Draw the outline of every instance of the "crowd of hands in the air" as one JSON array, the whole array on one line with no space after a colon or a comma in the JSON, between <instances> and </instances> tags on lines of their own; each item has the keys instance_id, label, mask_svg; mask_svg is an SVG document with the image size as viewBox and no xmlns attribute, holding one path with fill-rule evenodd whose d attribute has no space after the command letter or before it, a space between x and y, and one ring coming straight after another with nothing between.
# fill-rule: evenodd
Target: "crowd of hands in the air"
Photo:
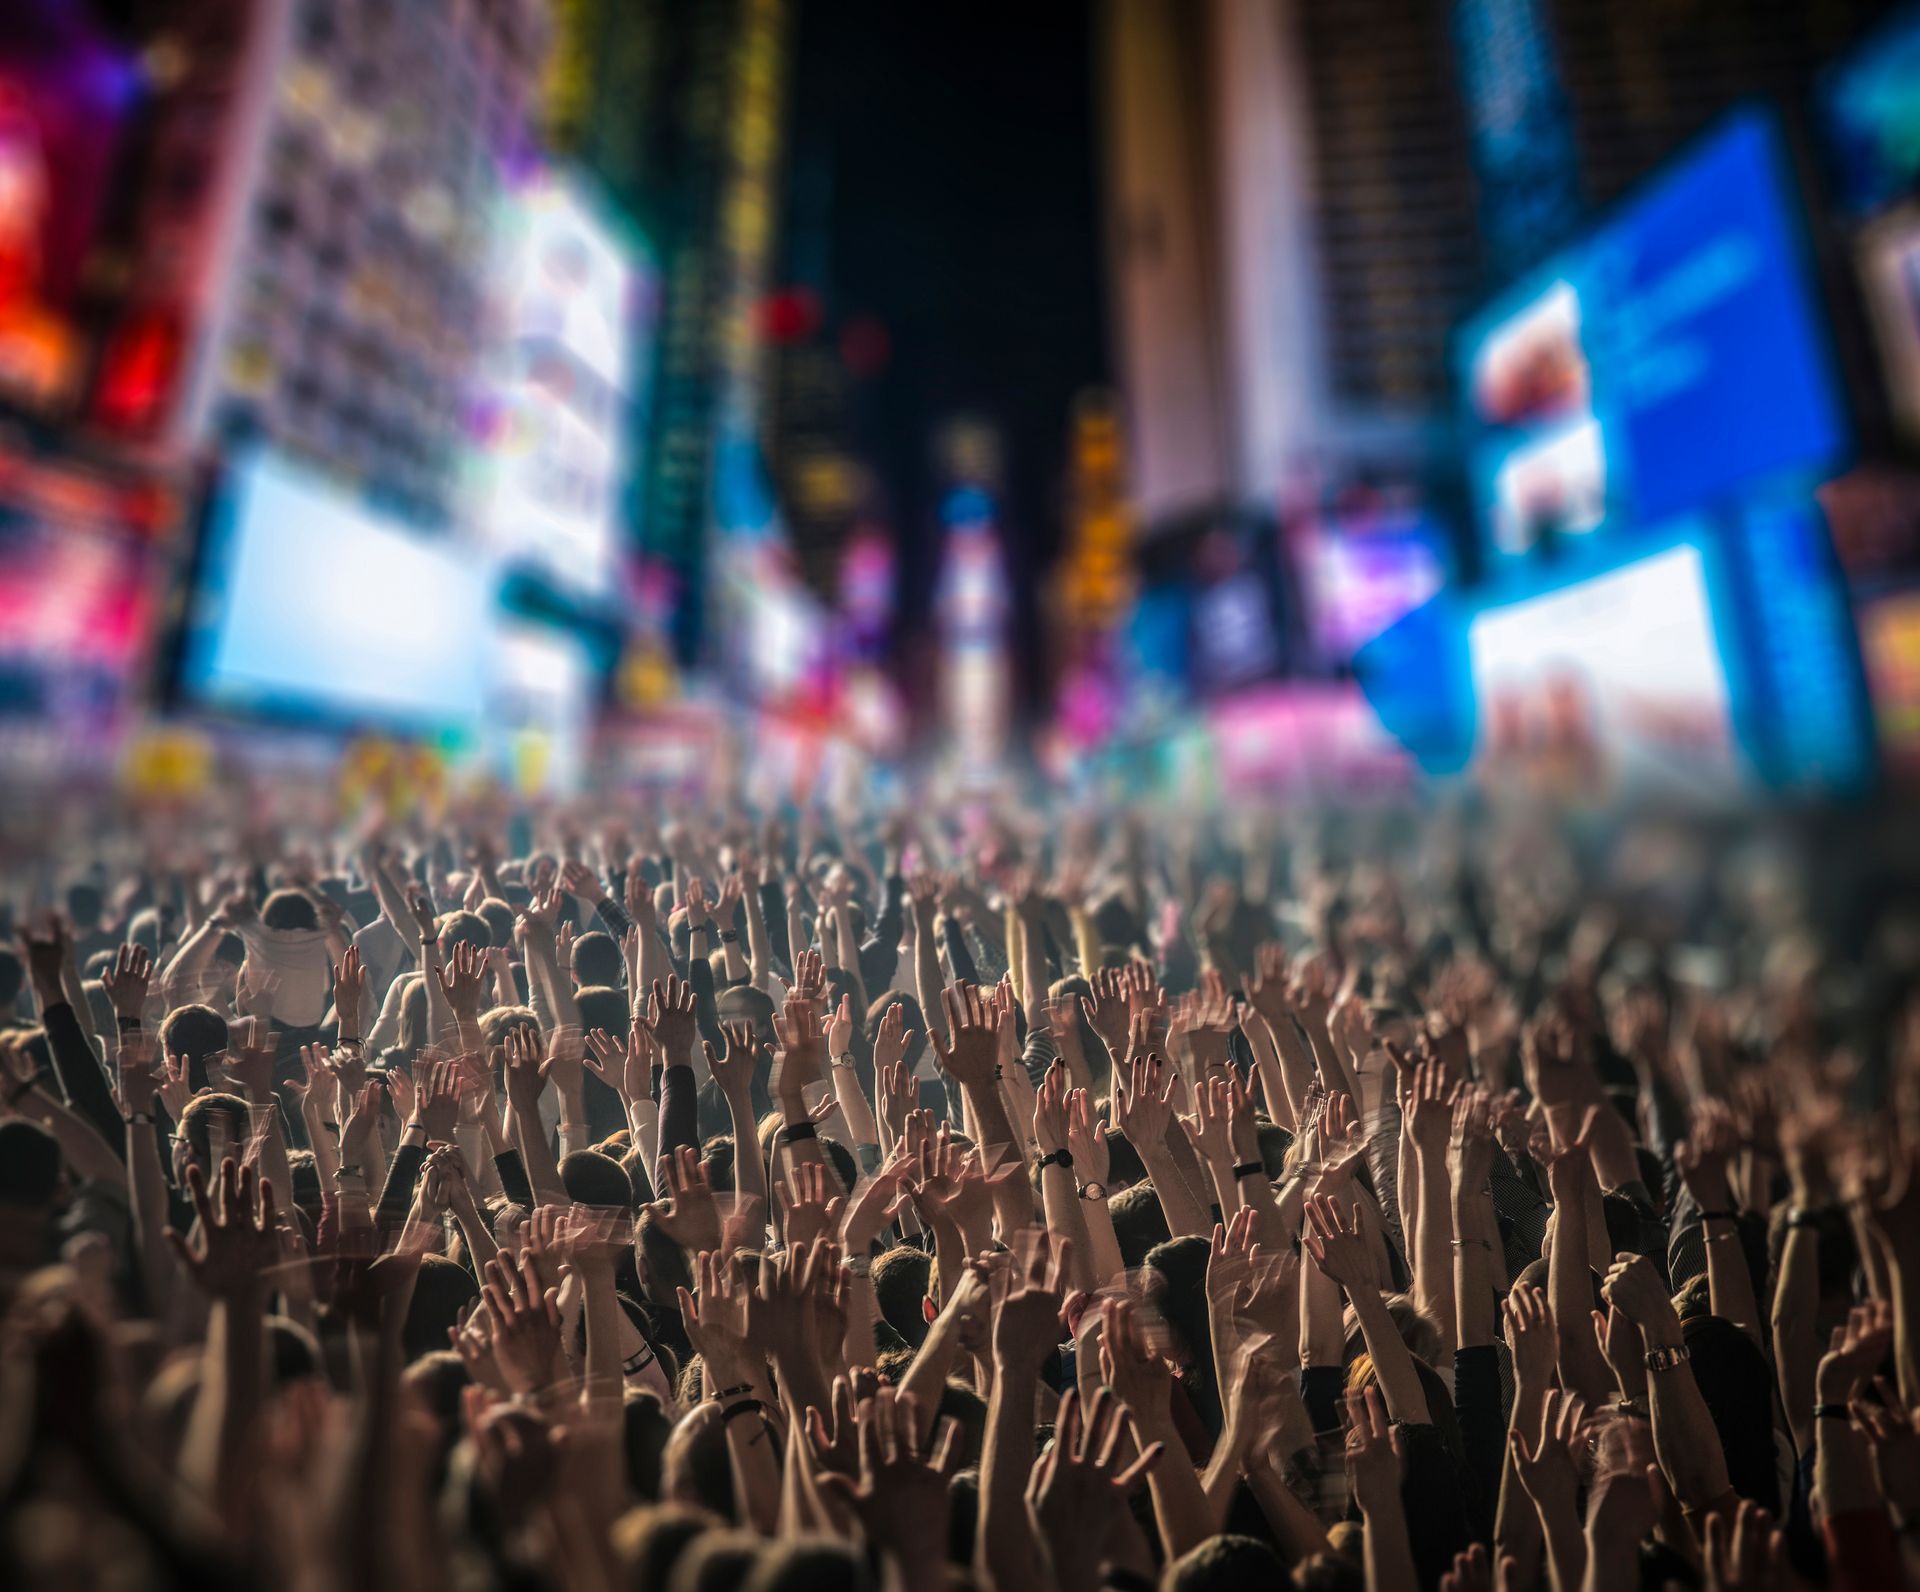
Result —
<instances>
[{"instance_id":1,"label":"crowd of hands in the air","mask_svg":"<svg viewBox=\"0 0 1920 1592\"><path fill-rule=\"evenodd\" d=\"M16 907L17 958L0 952L0 1369L0 1556L20 1586L218 1584L444 1587L530 1581L572 1589L1059 1587L1850 1587L1920 1584L1920 1023L1895 1024L1872 1076L1828 1042L1806 980L1688 994L1614 922L1508 877L1477 897L1398 854L1316 865L1304 846L1073 824L1058 831L811 815L595 831L558 827L509 861L473 826L371 832L333 846L237 834L189 869L94 870L57 914Z\"/></svg>"}]
</instances>

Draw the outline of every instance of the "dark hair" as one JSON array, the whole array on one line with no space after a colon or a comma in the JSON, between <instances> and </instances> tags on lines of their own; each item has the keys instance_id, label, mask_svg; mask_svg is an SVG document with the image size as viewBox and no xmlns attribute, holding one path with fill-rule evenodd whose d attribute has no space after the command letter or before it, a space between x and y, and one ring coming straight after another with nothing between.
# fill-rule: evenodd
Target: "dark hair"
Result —
<instances>
[{"instance_id":1,"label":"dark hair","mask_svg":"<svg viewBox=\"0 0 1920 1592\"><path fill-rule=\"evenodd\" d=\"M409 1362L447 1347L449 1330L457 1325L460 1311L479 1297L478 1285L466 1268L443 1256L428 1254L423 1259L402 1331L402 1349Z\"/></svg>"},{"instance_id":2,"label":"dark hair","mask_svg":"<svg viewBox=\"0 0 1920 1592\"><path fill-rule=\"evenodd\" d=\"M1170 1239L1170 1229L1151 1181L1143 1179L1109 1199L1109 1213L1125 1265L1130 1271L1140 1267L1154 1248Z\"/></svg>"},{"instance_id":3,"label":"dark hair","mask_svg":"<svg viewBox=\"0 0 1920 1592\"><path fill-rule=\"evenodd\" d=\"M193 1159L211 1179L219 1169L212 1159L210 1120L216 1117L224 1118L228 1123L229 1143L234 1159L239 1160L251 1128L251 1109L247 1101L232 1093L208 1092L195 1095L183 1110L178 1125L178 1133L186 1142Z\"/></svg>"},{"instance_id":4,"label":"dark hair","mask_svg":"<svg viewBox=\"0 0 1920 1592\"><path fill-rule=\"evenodd\" d=\"M924 1342L928 1329L921 1303L929 1291L933 1272L931 1259L926 1252L908 1245L898 1245L875 1259L869 1274L881 1316L915 1350Z\"/></svg>"},{"instance_id":5,"label":"dark hair","mask_svg":"<svg viewBox=\"0 0 1920 1592\"><path fill-rule=\"evenodd\" d=\"M86 929L96 926L104 908L104 896L99 888L89 882L76 882L68 887L65 893L66 915L75 928Z\"/></svg>"},{"instance_id":6,"label":"dark hair","mask_svg":"<svg viewBox=\"0 0 1920 1592\"><path fill-rule=\"evenodd\" d=\"M1159 1584L1164 1592L1240 1592L1240 1588L1283 1585L1286 1567L1272 1546L1256 1538L1222 1533L1209 1537L1166 1566Z\"/></svg>"},{"instance_id":7,"label":"dark hair","mask_svg":"<svg viewBox=\"0 0 1920 1592\"><path fill-rule=\"evenodd\" d=\"M510 903L498 898L488 896L474 911L488 925L491 948L505 949L513 946L517 915Z\"/></svg>"},{"instance_id":8,"label":"dark hair","mask_svg":"<svg viewBox=\"0 0 1920 1592\"><path fill-rule=\"evenodd\" d=\"M0 1123L0 1206L36 1208L50 1205L58 1188L63 1161L57 1139L39 1125L20 1117Z\"/></svg>"},{"instance_id":9,"label":"dark hair","mask_svg":"<svg viewBox=\"0 0 1920 1592\"><path fill-rule=\"evenodd\" d=\"M259 913L261 923L265 928L283 931L310 931L319 928L318 915L311 899L301 892L293 889L280 889L271 893L261 905Z\"/></svg>"},{"instance_id":10,"label":"dark hair","mask_svg":"<svg viewBox=\"0 0 1920 1592\"><path fill-rule=\"evenodd\" d=\"M1216 1434L1221 1426L1220 1391L1214 1384L1208 1304L1205 1282L1210 1250L1209 1240L1188 1233L1154 1246L1144 1259L1145 1277L1151 1289L1149 1296L1187 1354L1182 1382L1202 1418Z\"/></svg>"},{"instance_id":11,"label":"dark hair","mask_svg":"<svg viewBox=\"0 0 1920 1592\"><path fill-rule=\"evenodd\" d=\"M318 1341L306 1327L285 1316L274 1315L266 1318L263 1324L266 1334L269 1383L275 1390L304 1378L320 1374L322 1369L321 1353Z\"/></svg>"},{"instance_id":12,"label":"dark hair","mask_svg":"<svg viewBox=\"0 0 1920 1592\"><path fill-rule=\"evenodd\" d=\"M460 909L448 913L440 920L437 937L443 955L450 954L454 946L464 943L483 953L493 945L493 930L487 919L474 912Z\"/></svg>"},{"instance_id":13,"label":"dark hair","mask_svg":"<svg viewBox=\"0 0 1920 1592\"><path fill-rule=\"evenodd\" d=\"M159 1036L162 1052L168 1056L185 1056L189 1063L188 1074L191 1087L198 1090L208 1087L206 1064L208 1058L224 1050L228 1043L229 1033L227 1020L210 1007L202 1004L179 1006L171 1011L161 1024Z\"/></svg>"},{"instance_id":14,"label":"dark hair","mask_svg":"<svg viewBox=\"0 0 1920 1592\"><path fill-rule=\"evenodd\" d=\"M629 1388L624 1392L623 1415L623 1447L629 1485L636 1496L648 1502L658 1501L661 1492L664 1452L673 1424L656 1394L648 1390Z\"/></svg>"},{"instance_id":15,"label":"dark hair","mask_svg":"<svg viewBox=\"0 0 1920 1592\"><path fill-rule=\"evenodd\" d=\"M734 1528L704 1532L684 1549L665 1585L664 1592L733 1592L742 1586L758 1561L763 1539L750 1530Z\"/></svg>"},{"instance_id":16,"label":"dark hair","mask_svg":"<svg viewBox=\"0 0 1920 1592\"><path fill-rule=\"evenodd\" d=\"M616 1525L614 1542L627 1571L627 1586L642 1589L662 1588L687 1546L706 1531L723 1525L723 1520L706 1509L684 1504L661 1502L628 1512ZM725 1459L725 1439L721 1437L721 1454Z\"/></svg>"},{"instance_id":17,"label":"dark hair","mask_svg":"<svg viewBox=\"0 0 1920 1592\"><path fill-rule=\"evenodd\" d=\"M593 1207L617 1209L630 1214L636 1204L632 1182L620 1161L597 1150L581 1149L569 1153L560 1160L558 1169L567 1195L574 1203Z\"/></svg>"},{"instance_id":18,"label":"dark hair","mask_svg":"<svg viewBox=\"0 0 1920 1592\"><path fill-rule=\"evenodd\" d=\"M0 946L0 1017L12 1011L25 984L26 970L24 962L14 951Z\"/></svg>"},{"instance_id":19,"label":"dark hair","mask_svg":"<svg viewBox=\"0 0 1920 1592\"><path fill-rule=\"evenodd\" d=\"M1740 1495L1777 1514L1780 1506L1772 1416L1772 1373L1765 1356L1755 1341L1727 1318L1708 1315L1683 1322L1683 1333L1694 1377L1718 1432L1732 1487Z\"/></svg>"},{"instance_id":20,"label":"dark hair","mask_svg":"<svg viewBox=\"0 0 1920 1592\"><path fill-rule=\"evenodd\" d=\"M482 1014L479 1020L484 1043L491 1048L503 1046L509 1033L523 1027L531 1027L539 1035L540 1029L538 1018L530 1007L522 1005L494 1006Z\"/></svg>"},{"instance_id":21,"label":"dark hair","mask_svg":"<svg viewBox=\"0 0 1920 1592\"><path fill-rule=\"evenodd\" d=\"M866 1584L864 1565L851 1545L825 1537L772 1539L763 1546L753 1570L741 1584L742 1592L856 1592Z\"/></svg>"},{"instance_id":22,"label":"dark hair","mask_svg":"<svg viewBox=\"0 0 1920 1592\"><path fill-rule=\"evenodd\" d=\"M412 1060L428 1044L430 1033L430 1008L424 973L404 974L399 1021L399 1047Z\"/></svg>"},{"instance_id":23,"label":"dark hair","mask_svg":"<svg viewBox=\"0 0 1920 1592\"><path fill-rule=\"evenodd\" d=\"M624 982L625 972L624 954L620 945L611 934L601 930L590 930L576 937L572 947L570 965L577 983L583 986L617 986Z\"/></svg>"},{"instance_id":24,"label":"dark hair","mask_svg":"<svg viewBox=\"0 0 1920 1592\"><path fill-rule=\"evenodd\" d=\"M580 988L576 996L583 1033L602 1028L616 1039L623 1039L629 1027L630 1015L626 998L619 990L604 986ZM620 1095L602 1079L588 1071L584 1074L582 1096L589 1137L598 1140L629 1126L626 1111Z\"/></svg>"}]
</instances>

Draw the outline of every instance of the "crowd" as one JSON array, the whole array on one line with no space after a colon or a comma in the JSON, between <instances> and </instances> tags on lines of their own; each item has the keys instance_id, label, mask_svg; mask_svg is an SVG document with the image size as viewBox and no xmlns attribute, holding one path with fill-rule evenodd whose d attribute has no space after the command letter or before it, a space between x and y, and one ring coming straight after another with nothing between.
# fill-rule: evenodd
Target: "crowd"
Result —
<instances>
[{"instance_id":1,"label":"crowd","mask_svg":"<svg viewBox=\"0 0 1920 1592\"><path fill-rule=\"evenodd\" d=\"M209 822L190 859L115 840L9 880L0 984L0 1579L15 1587L553 1587L575 1592L1169 1588L1882 1588L1920 1583L1920 1030L1911 911L1895 901L1850 941L1728 871L1689 870L1684 840L1632 857L1526 821L1349 814L1274 823L955 810L916 814L458 815L341 832Z\"/></svg>"}]
</instances>

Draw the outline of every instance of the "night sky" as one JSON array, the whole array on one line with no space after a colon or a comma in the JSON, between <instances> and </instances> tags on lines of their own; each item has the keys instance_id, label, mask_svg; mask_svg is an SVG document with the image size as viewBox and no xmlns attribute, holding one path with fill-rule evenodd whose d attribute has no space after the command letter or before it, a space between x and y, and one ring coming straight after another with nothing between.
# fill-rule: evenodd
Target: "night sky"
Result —
<instances>
[{"instance_id":1,"label":"night sky","mask_svg":"<svg viewBox=\"0 0 1920 1592\"><path fill-rule=\"evenodd\" d=\"M799 0L792 83L792 118L785 247L789 278L821 287L830 320L873 313L891 333L893 359L855 394L855 443L884 479L902 558L906 635L918 632L936 570L937 545L931 439L942 420L963 409L995 418L1004 432L1008 478L1004 529L1022 600L1023 683L1036 678L1030 576L1045 569L1059 543L1061 487L1070 399L1084 386L1110 380L1100 229L1093 49L1087 0Z\"/></svg>"}]
</instances>

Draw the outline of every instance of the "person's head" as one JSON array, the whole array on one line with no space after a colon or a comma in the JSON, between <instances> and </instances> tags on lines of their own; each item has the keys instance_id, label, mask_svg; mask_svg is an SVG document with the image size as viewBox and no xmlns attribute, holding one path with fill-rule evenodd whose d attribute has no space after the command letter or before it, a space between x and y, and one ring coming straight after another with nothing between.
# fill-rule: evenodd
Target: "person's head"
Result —
<instances>
[{"instance_id":1,"label":"person's head","mask_svg":"<svg viewBox=\"0 0 1920 1592\"><path fill-rule=\"evenodd\" d=\"M623 983L625 974L624 954L618 941L605 931L591 930L577 937L572 946L570 964L575 982L581 986L618 986Z\"/></svg>"},{"instance_id":2,"label":"person's head","mask_svg":"<svg viewBox=\"0 0 1920 1592\"><path fill-rule=\"evenodd\" d=\"M81 881L71 884L65 892L65 904L66 916L75 931L83 933L97 928L104 908L104 898L99 888L90 882Z\"/></svg>"},{"instance_id":3,"label":"person's head","mask_svg":"<svg viewBox=\"0 0 1920 1592\"><path fill-rule=\"evenodd\" d=\"M26 970L23 960L11 949L0 947L0 1019L14 1012L25 984Z\"/></svg>"},{"instance_id":4,"label":"person's head","mask_svg":"<svg viewBox=\"0 0 1920 1592\"><path fill-rule=\"evenodd\" d=\"M443 1347L414 1359L401 1375L403 1384L432 1416L440 1428L443 1446L450 1445L459 1435L463 1418L462 1403L465 1389L473 1381L459 1353Z\"/></svg>"},{"instance_id":5,"label":"person's head","mask_svg":"<svg viewBox=\"0 0 1920 1592\"><path fill-rule=\"evenodd\" d=\"M695 1405L676 1424L664 1450L661 1499L666 1503L692 1506L730 1520L735 1517L735 1502L728 1442L719 1406L711 1401Z\"/></svg>"},{"instance_id":6,"label":"person's head","mask_svg":"<svg viewBox=\"0 0 1920 1592\"><path fill-rule=\"evenodd\" d=\"M651 1503L661 1497L665 1451L674 1425L656 1395L650 1391L630 1387L625 1391L623 1403L623 1450L629 1487L636 1497Z\"/></svg>"},{"instance_id":7,"label":"person's head","mask_svg":"<svg viewBox=\"0 0 1920 1592\"><path fill-rule=\"evenodd\" d=\"M620 1161L598 1150L582 1149L567 1153L559 1162L559 1172L567 1195L575 1204L630 1216L635 1203L632 1183Z\"/></svg>"},{"instance_id":8,"label":"person's head","mask_svg":"<svg viewBox=\"0 0 1920 1592\"><path fill-rule=\"evenodd\" d=\"M1161 1592L1240 1592L1244 1588L1279 1586L1285 1574L1285 1565L1272 1546L1256 1538L1222 1533L1207 1538L1165 1567L1160 1584Z\"/></svg>"},{"instance_id":9,"label":"person's head","mask_svg":"<svg viewBox=\"0 0 1920 1592\"><path fill-rule=\"evenodd\" d=\"M481 1015L480 1024L483 1041L491 1049L503 1047L509 1034L524 1028L532 1030L537 1038L542 1036L537 1016L529 1006L495 1006Z\"/></svg>"},{"instance_id":10,"label":"person's head","mask_svg":"<svg viewBox=\"0 0 1920 1592\"><path fill-rule=\"evenodd\" d=\"M302 892L292 889L281 889L270 893L260 907L260 920L263 927L278 931L313 931L319 927L318 915L310 898Z\"/></svg>"},{"instance_id":11,"label":"person's head","mask_svg":"<svg viewBox=\"0 0 1920 1592\"><path fill-rule=\"evenodd\" d=\"M1109 1198L1109 1213L1124 1263L1130 1271L1144 1265L1150 1252L1157 1246L1170 1240L1170 1230L1157 1195L1150 1181L1143 1179Z\"/></svg>"},{"instance_id":12,"label":"person's head","mask_svg":"<svg viewBox=\"0 0 1920 1592\"><path fill-rule=\"evenodd\" d=\"M637 1592L654 1592L667 1584L676 1563L689 1545L705 1532L723 1527L727 1519L694 1502L664 1501L631 1509L616 1522L611 1536L614 1551L624 1569L627 1586Z\"/></svg>"},{"instance_id":13,"label":"person's head","mask_svg":"<svg viewBox=\"0 0 1920 1592\"><path fill-rule=\"evenodd\" d=\"M228 1021L208 1005L193 1004L174 1008L162 1023L159 1036L162 1052L169 1057L186 1057L189 1083L195 1091L208 1087L207 1060L224 1051L228 1043Z\"/></svg>"},{"instance_id":14,"label":"person's head","mask_svg":"<svg viewBox=\"0 0 1920 1592\"><path fill-rule=\"evenodd\" d=\"M742 1585L742 1592L861 1592L868 1580L864 1563L851 1544L823 1537L777 1538L763 1544L752 1570Z\"/></svg>"},{"instance_id":15,"label":"person's head","mask_svg":"<svg viewBox=\"0 0 1920 1592\"><path fill-rule=\"evenodd\" d=\"M477 952L483 953L493 945L493 930L487 919L473 911L462 909L445 914L439 921L438 940L443 957L450 957L455 947L461 944L472 946Z\"/></svg>"},{"instance_id":16,"label":"person's head","mask_svg":"<svg viewBox=\"0 0 1920 1592\"><path fill-rule=\"evenodd\" d=\"M22 1117L0 1122L0 1220L31 1218L49 1213L62 1202L66 1188L64 1162L58 1142L50 1132Z\"/></svg>"},{"instance_id":17,"label":"person's head","mask_svg":"<svg viewBox=\"0 0 1920 1592\"><path fill-rule=\"evenodd\" d=\"M402 1332L402 1349L409 1362L447 1347L449 1330L457 1325L461 1311L480 1297L473 1275L458 1263L440 1255L428 1254L423 1258Z\"/></svg>"},{"instance_id":18,"label":"person's head","mask_svg":"<svg viewBox=\"0 0 1920 1592\"><path fill-rule=\"evenodd\" d=\"M741 1528L703 1532L689 1544L679 1557L665 1586L665 1592L737 1592L755 1567L764 1538Z\"/></svg>"},{"instance_id":19,"label":"person's head","mask_svg":"<svg viewBox=\"0 0 1920 1592\"><path fill-rule=\"evenodd\" d=\"M513 946L517 914L509 903L497 897L487 897L474 909L487 925L491 948L508 949Z\"/></svg>"},{"instance_id":20,"label":"person's head","mask_svg":"<svg viewBox=\"0 0 1920 1592\"><path fill-rule=\"evenodd\" d=\"M411 1061L429 1044L431 1028L429 1000L423 973L404 975L400 1010L399 1047Z\"/></svg>"},{"instance_id":21,"label":"person's head","mask_svg":"<svg viewBox=\"0 0 1920 1592\"><path fill-rule=\"evenodd\" d=\"M1725 1317L1710 1315L1683 1322L1683 1333L1695 1382L1714 1422L1726 1459L1729 1480L1737 1494L1779 1514L1779 1488L1773 1432L1773 1383L1771 1366L1755 1341Z\"/></svg>"},{"instance_id":22,"label":"person's head","mask_svg":"<svg viewBox=\"0 0 1920 1592\"><path fill-rule=\"evenodd\" d=\"M184 1184L187 1169L197 1165L210 1182L226 1158L239 1159L250 1140L251 1112L247 1101L230 1093L212 1092L195 1095L181 1113L174 1141L175 1181Z\"/></svg>"},{"instance_id":23,"label":"person's head","mask_svg":"<svg viewBox=\"0 0 1920 1592\"><path fill-rule=\"evenodd\" d=\"M923 1301L928 1295L932 1273L931 1257L924 1251L905 1244L890 1249L873 1261L870 1278L882 1317L905 1341L917 1349L924 1342L928 1329L923 1310Z\"/></svg>"},{"instance_id":24,"label":"person's head","mask_svg":"<svg viewBox=\"0 0 1920 1592\"><path fill-rule=\"evenodd\" d=\"M1218 1392L1213 1385L1206 1279L1210 1242L1196 1235L1184 1235L1155 1246L1147 1255L1141 1274L1146 1298L1168 1328L1171 1340L1162 1353L1181 1369L1204 1417L1211 1422L1217 1410Z\"/></svg>"}]
</instances>

